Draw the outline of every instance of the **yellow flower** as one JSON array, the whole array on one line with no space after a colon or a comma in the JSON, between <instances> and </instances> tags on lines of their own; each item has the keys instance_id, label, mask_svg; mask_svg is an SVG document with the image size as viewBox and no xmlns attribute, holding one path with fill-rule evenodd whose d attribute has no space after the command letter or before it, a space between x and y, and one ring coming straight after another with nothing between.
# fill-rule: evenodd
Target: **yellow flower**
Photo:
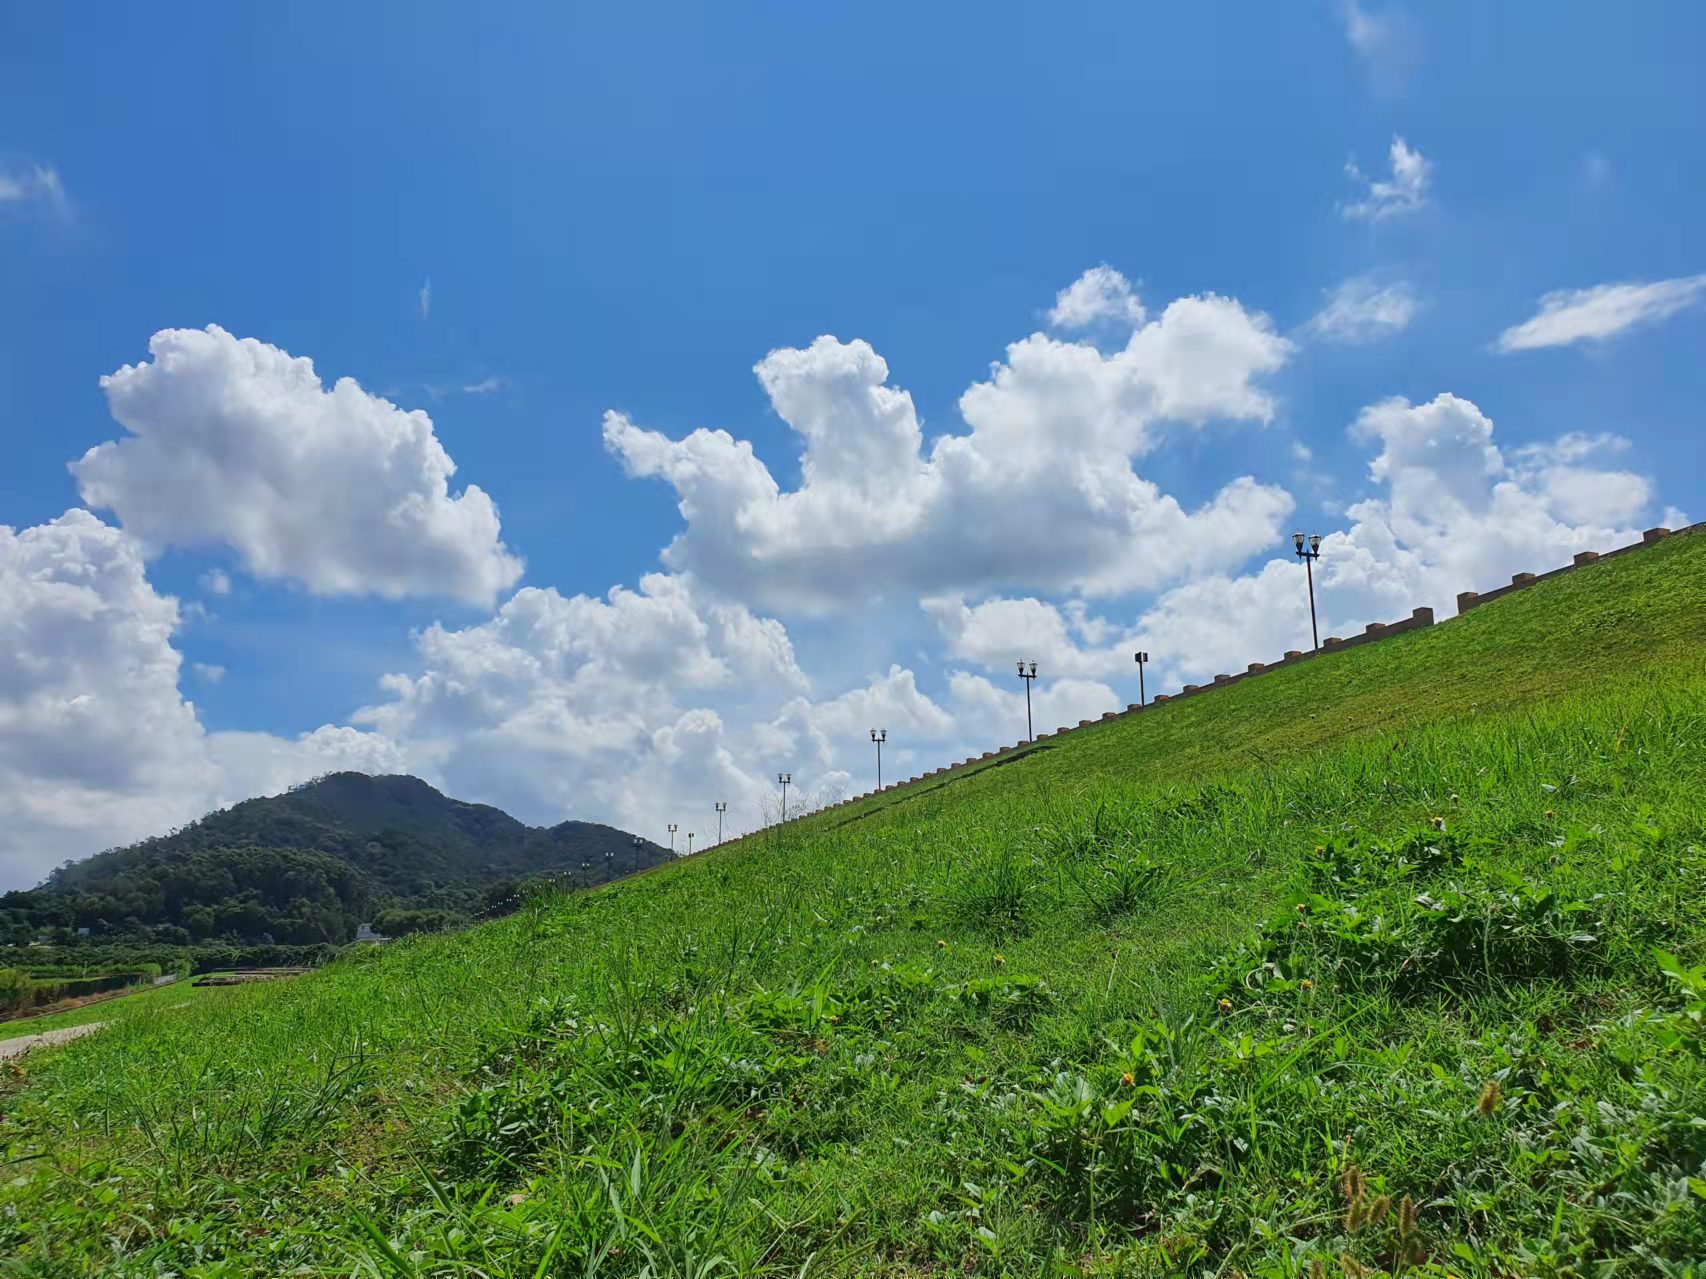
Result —
<instances>
[{"instance_id":1,"label":"yellow flower","mask_svg":"<svg viewBox=\"0 0 1706 1279\"><path fill-rule=\"evenodd\" d=\"M1445 829L1445 819L1441 816L1436 816L1431 819L1431 824L1435 830L1443 832Z\"/></svg>"},{"instance_id":2,"label":"yellow flower","mask_svg":"<svg viewBox=\"0 0 1706 1279\"><path fill-rule=\"evenodd\" d=\"M1135 1082L1134 1074L1127 1072L1121 1075L1121 1083L1125 1086L1129 1087L1134 1086Z\"/></svg>"},{"instance_id":3,"label":"yellow flower","mask_svg":"<svg viewBox=\"0 0 1706 1279\"><path fill-rule=\"evenodd\" d=\"M1547 820L1552 820L1556 818L1557 815L1554 809L1547 809L1545 812L1545 816Z\"/></svg>"},{"instance_id":4,"label":"yellow flower","mask_svg":"<svg viewBox=\"0 0 1706 1279\"><path fill-rule=\"evenodd\" d=\"M1312 980L1306 978L1299 981L1300 988L1307 991L1313 989L1314 984Z\"/></svg>"},{"instance_id":5,"label":"yellow flower","mask_svg":"<svg viewBox=\"0 0 1706 1279\"><path fill-rule=\"evenodd\" d=\"M938 939L936 943L937 948L941 949L945 948L947 944L946 940Z\"/></svg>"},{"instance_id":6,"label":"yellow flower","mask_svg":"<svg viewBox=\"0 0 1706 1279\"><path fill-rule=\"evenodd\" d=\"M1000 954L993 955L993 961L996 966L1004 966L1005 962L1004 956Z\"/></svg>"},{"instance_id":7,"label":"yellow flower","mask_svg":"<svg viewBox=\"0 0 1706 1279\"><path fill-rule=\"evenodd\" d=\"M1231 1000L1223 997L1218 1000L1218 1008L1223 1013L1231 1011L1233 1006Z\"/></svg>"}]
</instances>

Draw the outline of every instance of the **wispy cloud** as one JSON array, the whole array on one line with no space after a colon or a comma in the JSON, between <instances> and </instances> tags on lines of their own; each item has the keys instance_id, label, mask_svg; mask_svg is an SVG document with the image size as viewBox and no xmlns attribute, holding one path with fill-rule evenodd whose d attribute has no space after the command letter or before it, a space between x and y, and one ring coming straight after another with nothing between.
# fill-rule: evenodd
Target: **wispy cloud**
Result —
<instances>
[{"instance_id":1,"label":"wispy cloud","mask_svg":"<svg viewBox=\"0 0 1706 1279\"><path fill-rule=\"evenodd\" d=\"M1404 89L1419 59L1421 41L1414 24L1406 13L1395 5L1389 5L1376 13L1353 0L1345 0L1341 7L1341 15L1347 40L1365 68L1375 91L1393 96Z\"/></svg>"},{"instance_id":2,"label":"wispy cloud","mask_svg":"<svg viewBox=\"0 0 1706 1279\"><path fill-rule=\"evenodd\" d=\"M1303 327L1307 335L1324 341L1349 345L1366 344L1394 334L1406 328L1422 305L1410 286L1402 281L1382 282L1373 276L1364 275L1347 279L1329 293L1326 303Z\"/></svg>"},{"instance_id":3,"label":"wispy cloud","mask_svg":"<svg viewBox=\"0 0 1706 1279\"><path fill-rule=\"evenodd\" d=\"M1367 178L1353 160L1346 165L1346 172L1354 182L1365 187L1362 197L1340 206L1342 215L1348 219L1378 221L1413 212L1425 203L1433 166L1419 151L1409 147L1403 138L1395 135L1389 148L1390 177L1385 179Z\"/></svg>"},{"instance_id":4,"label":"wispy cloud","mask_svg":"<svg viewBox=\"0 0 1706 1279\"><path fill-rule=\"evenodd\" d=\"M485 395L497 393L506 388L508 384L506 379L493 375L472 383L463 385L461 389L463 393L471 395Z\"/></svg>"},{"instance_id":5,"label":"wispy cloud","mask_svg":"<svg viewBox=\"0 0 1706 1279\"><path fill-rule=\"evenodd\" d=\"M418 291L418 301L420 313L423 318L429 317L431 312L432 298L432 283L429 277L423 282Z\"/></svg>"},{"instance_id":6,"label":"wispy cloud","mask_svg":"<svg viewBox=\"0 0 1706 1279\"><path fill-rule=\"evenodd\" d=\"M1497 340L1497 349L1506 352L1554 347L1585 341L1604 341L1636 326L1656 324L1706 299L1706 274L1648 282L1608 283L1584 289L1551 291L1541 298L1538 312L1528 320L1506 329Z\"/></svg>"},{"instance_id":7,"label":"wispy cloud","mask_svg":"<svg viewBox=\"0 0 1706 1279\"><path fill-rule=\"evenodd\" d=\"M191 665L192 671L203 683L216 684L222 681L226 673L226 669L221 665L196 662Z\"/></svg>"},{"instance_id":8,"label":"wispy cloud","mask_svg":"<svg viewBox=\"0 0 1706 1279\"><path fill-rule=\"evenodd\" d=\"M0 168L0 206L18 206L37 205L61 214L68 208L63 182L57 170L40 164L32 164L26 167L15 169Z\"/></svg>"}]
</instances>

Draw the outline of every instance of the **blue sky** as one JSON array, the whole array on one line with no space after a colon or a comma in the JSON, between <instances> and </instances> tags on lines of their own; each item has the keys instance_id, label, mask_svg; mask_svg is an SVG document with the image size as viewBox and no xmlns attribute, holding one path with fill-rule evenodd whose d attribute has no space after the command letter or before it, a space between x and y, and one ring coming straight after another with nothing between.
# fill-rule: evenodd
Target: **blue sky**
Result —
<instances>
[{"instance_id":1,"label":"blue sky","mask_svg":"<svg viewBox=\"0 0 1706 1279\"><path fill-rule=\"evenodd\" d=\"M377 4L119 10L90 25L50 5L9 12L0 37L0 524L10 526L12 645L37 647L0 685L16 748L0 751L1 879L25 882L53 863L336 765L403 768L537 822L583 815L655 830L725 797L756 824L776 766L828 791L868 784L864 718L891 717L891 758L923 768L1015 737L1009 651L1044 662L1046 706L1063 722L1127 700L1131 644L1151 647L1163 686L1303 642L1285 541L1293 524L1331 534L1322 601L1332 625L1359 625L1661 521L1702 516L1706 110L1699 6L1471 5L1017 6L514 6L498 12ZM440 494L424 461L393 490L333 492L403 420L376 416L371 440L230 356L238 338L311 360L320 378L431 416L428 439L457 469ZM137 388L152 452L120 450L93 479L66 469L92 447L131 438L100 378L150 359L151 336L212 325L229 335ZM868 344L912 404L895 436L855 340ZM445 524L389 549L386 513L422 496ZM645 621L608 605L607 592L662 572ZM816 414L823 450L811 490L799 414ZM497 533L454 504L467 484L490 496ZM1185 523L1242 476L1257 494ZM744 440L790 504L740 469ZM682 443L697 428L729 432L730 449ZM299 465L273 469L299 439L321 441ZM1227 306L1198 314L1167 307L1211 294ZM107 531L53 523L83 506ZM791 349L767 391L754 366ZM961 396L996 387L969 421Z\"/></svg>"}]
</instances>

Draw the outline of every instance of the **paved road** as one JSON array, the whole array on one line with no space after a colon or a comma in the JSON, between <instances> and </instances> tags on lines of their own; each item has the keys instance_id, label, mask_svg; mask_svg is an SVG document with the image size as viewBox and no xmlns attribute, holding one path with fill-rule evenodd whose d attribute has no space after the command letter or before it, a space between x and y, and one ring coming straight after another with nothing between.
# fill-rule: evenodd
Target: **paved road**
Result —
<instances>
[{"instance_id":1,"label":"paved road","mask_svg":"<svg viewBox=\"0 0 1706 1279\"><path fill-rule=\"evenodd\" d=\"M0 1040L0 1061L19 1056L33 1048L52 1046L70 1041L102 1028L104 1022L93 1022L22 1037Z\"/></svg>"}]
</instances>

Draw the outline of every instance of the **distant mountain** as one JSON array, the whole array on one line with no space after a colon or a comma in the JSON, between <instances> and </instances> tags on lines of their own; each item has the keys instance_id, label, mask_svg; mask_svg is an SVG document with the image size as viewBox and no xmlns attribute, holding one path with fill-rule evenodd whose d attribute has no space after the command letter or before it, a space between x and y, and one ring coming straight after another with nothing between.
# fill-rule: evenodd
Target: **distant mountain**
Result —
<instances>
[{"instance_id":1,"label":"distant mountain","mask_svg":"<svg viewBox=\"0 0 1706 1279\"><path fill-rule=\"evenodd\" d=\"M173 942L342 942L352 938L360 922L377 921L381 931L439 927L503 906L522 881L553 873L589 887L670 860L669 850L607 825L574 821L547 828L529 827L497 808L454 800L416 777L330 774L277 796L253 799L208 815L184 829L60 867L39 889L0 896L0 941L52 929L90 928L92 936Z\"/></svg>"}]
</instances>

